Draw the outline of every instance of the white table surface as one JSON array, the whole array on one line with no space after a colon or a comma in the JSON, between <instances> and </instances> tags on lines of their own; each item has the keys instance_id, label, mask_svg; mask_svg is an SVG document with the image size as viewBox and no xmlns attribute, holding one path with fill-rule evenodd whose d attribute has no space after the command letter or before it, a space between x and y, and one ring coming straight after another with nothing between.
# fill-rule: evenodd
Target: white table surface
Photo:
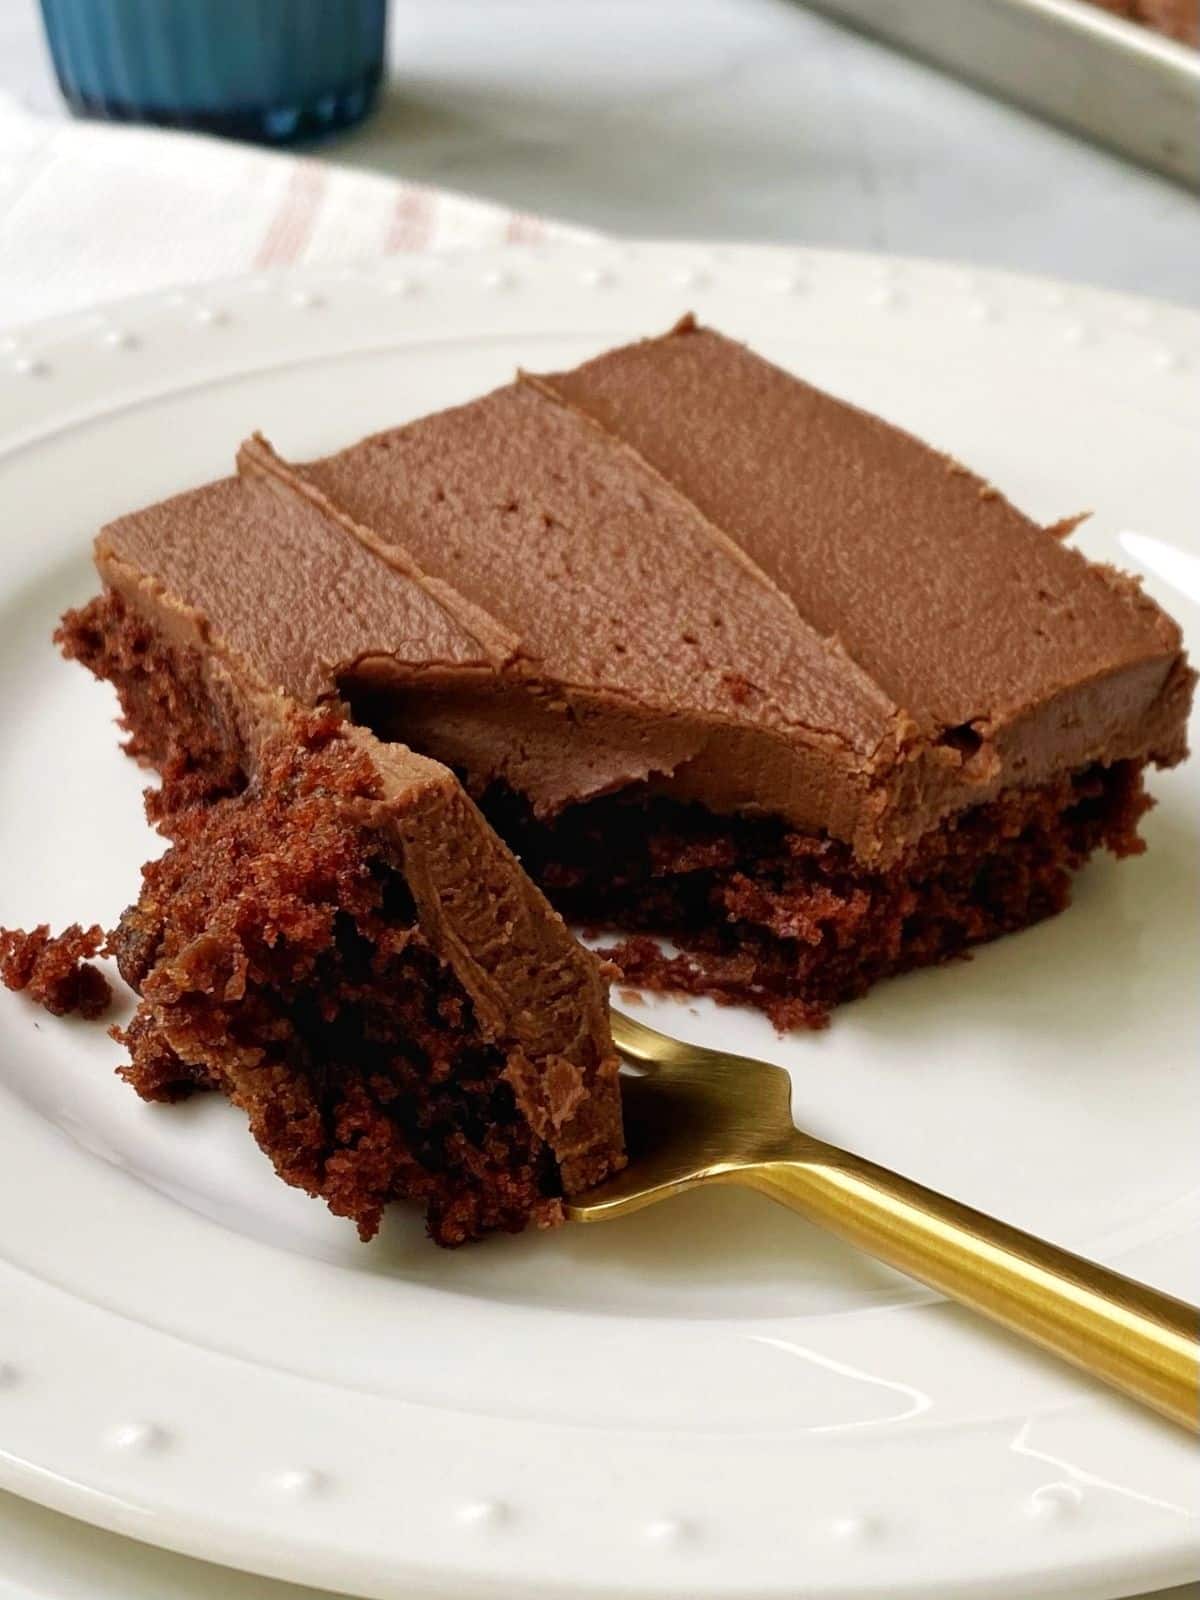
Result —
<instances>
[{"instance_id":1,"label":"white table surface","mask_svg":"<svg viewBox=\"0 0 1200 1600\"><path fill-rule=\"evenodd\" d=\"M464 190L517 207L628 235L789 241L942 257L1051 274L1200 305L1200 200L1174 185L809 13L789 0L394 0L390 49L392 77L379 112L368 125L326 146L328 158ZM24 1600L28 1593L11 1530L22 1525L62 1542L62 1594L86 1600L89 1575L120 1567L133 1599L300 1600L301 1591L227 1574L146 1549L130 1560L126 1543L0 1497L0 1600ZM63 115L40 31L36 0L0 0L0 88L48 115ZM1172 1600L1200 1600L1199 1584L1172 1592Z\"/></svg>"}]
</instances>

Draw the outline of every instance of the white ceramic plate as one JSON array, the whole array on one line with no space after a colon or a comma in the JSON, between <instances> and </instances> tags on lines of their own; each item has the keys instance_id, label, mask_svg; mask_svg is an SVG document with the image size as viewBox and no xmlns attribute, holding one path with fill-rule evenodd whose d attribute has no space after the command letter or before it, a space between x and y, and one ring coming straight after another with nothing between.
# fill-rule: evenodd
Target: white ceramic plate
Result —
<instances>
[{"instance_id":1,"label":"white ceramic plate","mask_svg":"<svg viewBox=\"0 0 1200 1600\"><path fill-rule=\"evenodd\" d=\"M137 1538L248 1569L369 1595L574 1596L1118 1595L1200 1574L1194 1451L1185 1437L745 1194L693 1195L623 1223L438 1253L400 1211L373 1247L275 1179L226 1104L147 1108L111 1075L118 1051L98 1026L52 1020L6 994L0 1011L0 1486ZM308 455L507 379L515 365L556 366L670 322L687 306L800 372L917 429L985 472L1041 519L1095 506L1080 543L1147 575L1148 587L1195 630L1200 564L1195 522L1200 317L1168 307L934 264L751 249L608 245L550 255L435 260L384 273L260 280L152 299L33 330L0 353L0 922L112 920L135 890L138 865L156 845L140 820L141 774L116 752L110 692L57 659L47 637L61 608L90 593L89 535L113 513L228 470L236 441L260 426L289 454ZM659 1025L779 1061L794 1072L798 1116L817 1131L1181 1295L1200 1296L1196 1015L1197 775L1188 769L1158 777L1146 857L1092 867L1065 917L985 950L972 964L897 981L839 1014L827 1035L778 1038L759 1017L667 1002L652 1009Z\"/></svg>"}]
</instances>

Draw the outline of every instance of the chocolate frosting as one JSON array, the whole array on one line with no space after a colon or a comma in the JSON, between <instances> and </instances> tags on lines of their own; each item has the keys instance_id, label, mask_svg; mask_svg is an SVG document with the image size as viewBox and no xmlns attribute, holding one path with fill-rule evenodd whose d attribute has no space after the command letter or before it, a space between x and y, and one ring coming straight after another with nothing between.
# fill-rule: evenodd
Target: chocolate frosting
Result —
<instances>
[{"instance_id":1,"label":"chocolate frosting","mask_svg":"<svg viewBox=\"0 0 1200 1600\"><path fill-rule=\"evenodd\" d=\"M286 463L259 437L242 447L238 477L114 523L100 536L100 562L125 561L201 611L266 682L305 704L346 694L379 731L454 764L480 789L498 778L528 797L540 815L635 782L722 810L765 811L849 841L864 860L890 860L950 811L1099 759L1180 759L1192 683L1175 625L1125 576L1087 562L966 470L900 431L795 379L689 319L667 336L613 352L570 373L531 378L305 466Z\"/></svg>"},{"instance_id":2,"label":"chocolate frosting","mask_svg":"<svg viewBox=\"0 0 1200 1600\"><path fill-rule=\"evenodd\" d=\"M961 726L1009 721L1060 690L1152 656L1167 657L1179 648L1178 629L1129 582L1051 537L977 476L903 431L794 378L730 341L686 321L672 335L613 352L568 373L527 380L629 445L718 526L735 530L739 545L821 637L835 637L893 706L902 706L924 736Z\"/></svg>"}]
</instances>

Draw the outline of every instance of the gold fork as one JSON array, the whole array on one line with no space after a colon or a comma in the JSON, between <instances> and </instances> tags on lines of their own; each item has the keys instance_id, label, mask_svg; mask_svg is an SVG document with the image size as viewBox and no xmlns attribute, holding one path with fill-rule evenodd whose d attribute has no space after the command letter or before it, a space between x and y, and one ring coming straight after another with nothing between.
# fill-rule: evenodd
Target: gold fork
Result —
<instances>
[{"instance_id":1,"label":"gold fork","mask_svg":"<svg viewBox=\"0 0 1200 1600\"><path fill-rule=\"evenodd\" d=\"M1045 1347L1187 1428L1200 1432L1200 1309L1018 1230L796 1128L791 1116L791 1079L779 1067L671 1039L631 1018L612 1013L613 1038L622 1056L645 1070L621 1078L631 1164L614 1179L569 1201L568 1215L586 1223L615 1219L703 1183L743 1184L803 1214L892 1266Z\"/></svg>"}]
</instances>

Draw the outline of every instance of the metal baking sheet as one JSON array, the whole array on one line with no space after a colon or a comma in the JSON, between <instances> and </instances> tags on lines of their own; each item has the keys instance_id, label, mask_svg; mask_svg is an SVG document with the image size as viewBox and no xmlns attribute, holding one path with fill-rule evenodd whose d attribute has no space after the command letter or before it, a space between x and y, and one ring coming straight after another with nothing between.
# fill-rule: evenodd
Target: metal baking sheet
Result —
<instances>
[{"instance_id":1,"label":"metal baking sheet","mask_svg":"<svg viewBox=\"0 0 1200 1600\"><path fill-rule=\"evenodd\" d=\"M1199 190L1200 186L1200 52L1078 0L806 0L815 9L904 48Z\"/></svg>"}]
</instances>

